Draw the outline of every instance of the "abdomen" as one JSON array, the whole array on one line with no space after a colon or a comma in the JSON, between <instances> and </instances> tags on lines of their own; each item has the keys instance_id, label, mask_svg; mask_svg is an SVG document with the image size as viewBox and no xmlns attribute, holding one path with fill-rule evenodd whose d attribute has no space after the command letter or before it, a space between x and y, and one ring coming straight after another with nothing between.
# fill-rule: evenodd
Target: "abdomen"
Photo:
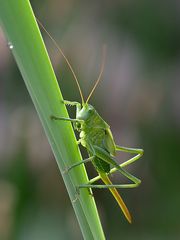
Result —
<instances>
[{"instance_id":1,"label":"abdomen","mask_svg":"<svg viewBox=\"0 0 180 240\"><path fill-rule=\"evenodd\" d=\"M109 164L103 160L97 157L95 157L95 158L92 162L97 171L109 173L110 169L110 164Z\"/></svg>"},{"instance_id":2,"label":"abdomen","mask_svg":"<svg viewBox=\"0 0 180 240\"><path fill-rule=\"evenodd\" d=\"M90 129L87 131L82 131L84 132L80 134L80 137L82 137L83 141L89 143L93 149L93 146L97 146L103 149L108 152L104 145L105 133L105 129L101 128L94 128L94 130L92 126L91 131ZM95 159L92 162L97 171L99 171L109 173L110 169L110 164L109 164L100 158L96 156L95 155ZM92 149L88 149L88 152L91 157L93 154Z\"/></svg>"}]
</instances>

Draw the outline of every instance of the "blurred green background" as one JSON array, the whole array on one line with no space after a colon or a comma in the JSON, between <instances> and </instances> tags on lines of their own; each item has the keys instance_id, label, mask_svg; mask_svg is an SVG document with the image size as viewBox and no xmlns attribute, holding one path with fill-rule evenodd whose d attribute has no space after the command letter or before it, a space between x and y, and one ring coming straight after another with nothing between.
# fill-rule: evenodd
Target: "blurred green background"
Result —
<instances>
[{"instance_id":1,"label":"blurred green background","mask_svg":"<svg viewBox=\"0 0 180 240\"><path fill-rule=\"evenodd\" d=\"M107 239L140 240L176 240L180 239L180 166L179 162L180 138L180 46L180 2L167 0L137 1L83 1L67 0L37 1L31 1L36 15L59 44L75 69L85 96L89 93L98 75L101 61L102 44L107 43L107 59L102 81L98 87L90 102L94 105L100 114L110 125L116 142L120 145L143 148L146 154L136 163L129 167L129 171L142 179L142 183L138 189L121 190L122 195L133 216L133 224L129 225L126 221L111 194L105 190L95 190L94 193L99 212ZM0 240L37 240L82 239L78 224L54 158L35 110L13 58L1 29L0 32ZM73 78L64 60L45 33L42 32L65 100L80 100L79 94ZM112 179L114 183L120 182L122 177L118 174L114 174ZM118 154L118 161L122 162L127 159L128 155ZM94 176L95 172L92 167L88 165L89 176ZM74 110L71 109L70 115L74 116Z\"/></svg>"}]
</instances>

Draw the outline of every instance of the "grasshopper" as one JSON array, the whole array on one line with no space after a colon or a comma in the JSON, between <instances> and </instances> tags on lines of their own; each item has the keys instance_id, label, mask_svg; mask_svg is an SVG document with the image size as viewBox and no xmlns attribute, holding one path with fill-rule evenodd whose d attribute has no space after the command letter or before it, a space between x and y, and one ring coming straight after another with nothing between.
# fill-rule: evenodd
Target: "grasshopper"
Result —
<instances>
[{"instance_id":1,"label":"grasshopper","mask_svg":"<svg viewBox=\"0 0 180 240\"><path fill-rule=\"evenodd\" d=\"M103 53L103 59L99 76L86 101L84 99L78 80L74 71L71 65L61 49L56 42L47 31L38 19L39 23L51 39L64 58L72 73L76 82L81 98L81 103L73 101L63 101L63 104L77 107L76 108L76 118L74 119L62 117L52 116L51 117L52 120L68 121L72 122L74 129L79 132L79 139L76 144L80 144L87 149L89 157L70 166L65 172L68 172L72 169L80 165L91 161L98 174L98 176L90 180L88 183L77 186L78 189L85 188L90 188L109 189L112 194L116 200L129 223L132 223L132 218L128 209L126 205L118 192L116 188L134 188L138 186L141 182L141 180L135 177L128 172L123 168L128 165L129 165L139 159L143 154L143 149L129 148L117 145L114 141L112 133L109 126L98 113L93 106L88 103L101 78L104 69L105 55L105 47ZM112 184L108 176L108 175L116 171L119 171L123 175L133 182L132 183L124 184ZM117 151L120 151L129 153L136 154L136 155L120 165L116 161L115 157ZM104 185L94 184L96 182L101 179L104 183ZM114 168L110 169L112 165Z\"/></svg>"}]
</instances>

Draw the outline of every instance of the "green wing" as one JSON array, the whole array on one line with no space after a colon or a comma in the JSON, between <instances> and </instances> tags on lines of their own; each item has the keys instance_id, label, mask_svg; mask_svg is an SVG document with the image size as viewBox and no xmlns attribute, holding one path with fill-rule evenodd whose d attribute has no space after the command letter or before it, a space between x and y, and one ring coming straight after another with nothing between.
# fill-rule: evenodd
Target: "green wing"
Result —
<instances>
[{"instance_id":1,"label":"green wing","mask_svg":"<svg viewBox=\"0 0 180 240\"><path fill-rule=\"evenodd\" d=\"M105 149L114 156L115 156L116 149L115 148L115 144L112 133L110 129L111 128L106 128L105 133L104 141Z\"/></svg>"}]
</instances>

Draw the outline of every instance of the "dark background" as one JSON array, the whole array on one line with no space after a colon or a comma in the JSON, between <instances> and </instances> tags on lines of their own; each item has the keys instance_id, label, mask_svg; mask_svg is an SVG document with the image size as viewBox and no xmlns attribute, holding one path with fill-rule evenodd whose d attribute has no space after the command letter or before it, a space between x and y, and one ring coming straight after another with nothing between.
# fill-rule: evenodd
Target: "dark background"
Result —
<instances>
[{"instance_id":1,"label":"dark background","mask_svg":"<svg viewBox=\"0 0 180 240\"><path fill-rule=\"evenodd\" d=\"M121 190L122 195L133 216L133 224L129 225L126 221L111 194L105 190L95 190L94 193L99 212L107 239L142 240L176 240L180 239L180 166L179 162L180 138L180 53L180 1L141 1L95 1L56 0L39 2L35 0L31 2L36 15L59 44L70 61L79 79L84 95L87 97L99 73L103 44L107 43L107 57L103 78L90 102L110 125L116 142L121 145L143 148L145 152L144 157L129 167L129 171L141 179L142 183L138 189ZM7 240L35 240L82 239L78 224L53 155L35 110L2 32L0 30L0 239ZM64 98L70 100L80 100L79 94L73 78L64 60L47 35L43 32L44 37ZM118 161L123 163L130 155L118 154ZM113 174L113 182L121 182L120 174ZM89 175L95 175L94 169L88 166Z\"/></svg>"}]
</instances>

